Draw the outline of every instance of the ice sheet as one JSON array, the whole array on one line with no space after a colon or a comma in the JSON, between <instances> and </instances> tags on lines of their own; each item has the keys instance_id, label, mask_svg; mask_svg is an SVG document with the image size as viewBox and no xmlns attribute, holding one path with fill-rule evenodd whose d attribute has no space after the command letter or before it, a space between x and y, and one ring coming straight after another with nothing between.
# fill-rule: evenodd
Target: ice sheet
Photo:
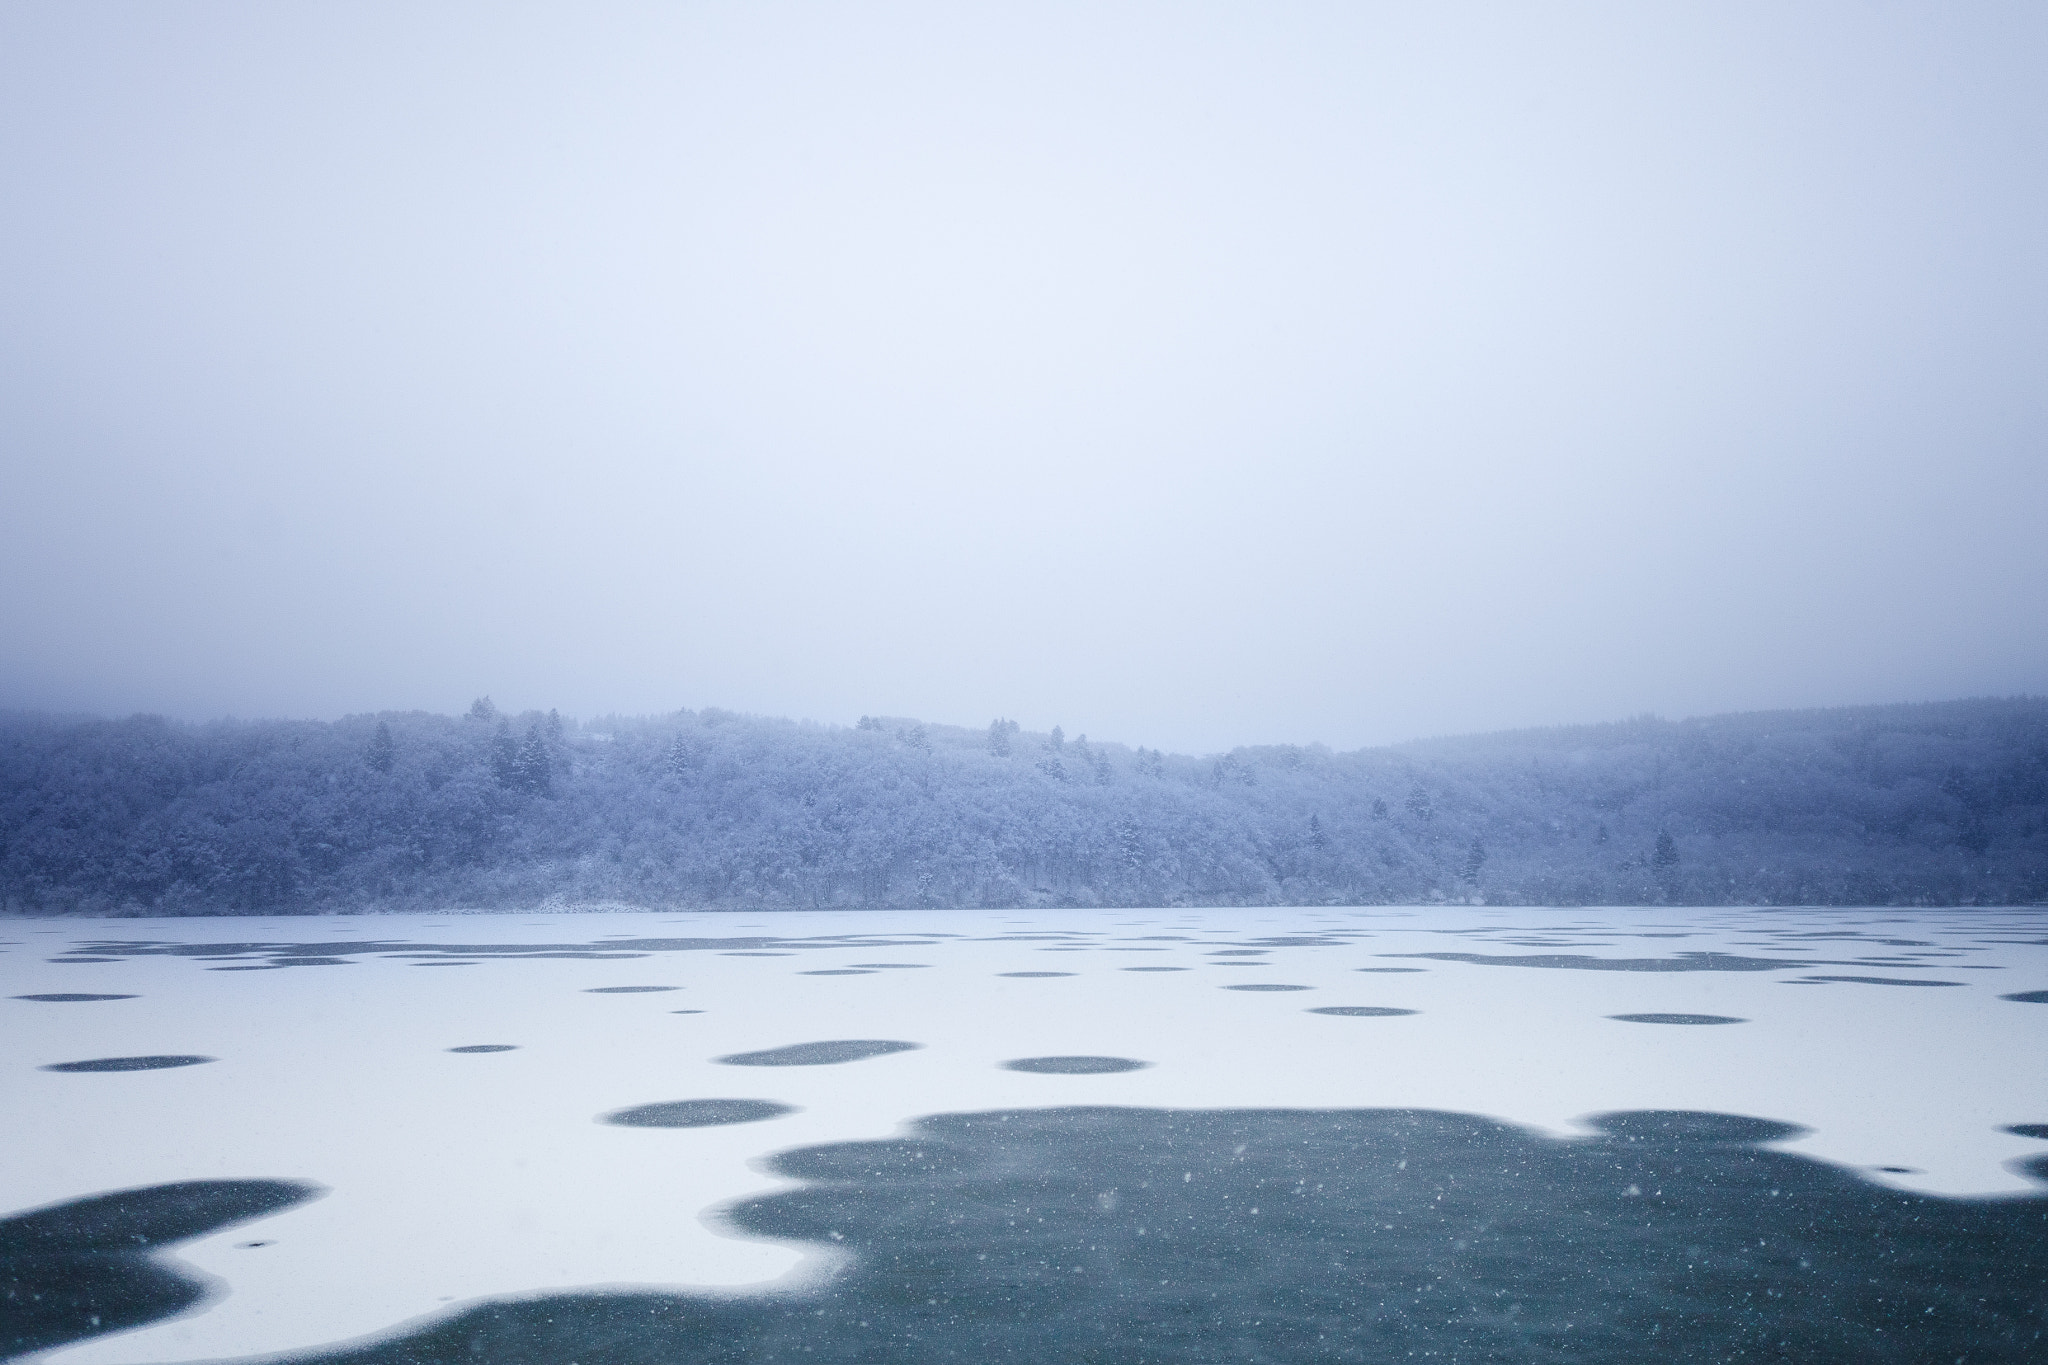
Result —
<instances>
[{"instance_id":1,"label":"ice sheet","mask_svg":"<svg viewBox=\"0 0 2048 1365\"><path fill-rule=\"evenodd\" d=\"M805 1273L803 1249L735 1238L719 1228L720 1205L779 1186L757 1163L792 1146L887 1135L921 1114L1021 1106L1434 1108L1498 1116L1554 1135L1582 1131L1587 1115L1622 1109L1705 1109L1784 1120L1813 1130L1789 1146L1902 1188L1958 1196L2038 1189L2006 1164L2043 1146L2000 1129L2048 1118L2048 1009L1999 997L2048 987L2048 915L2029 910L1431 909L528 915L4 922L0 995L123 994L132 1000L0 1000L0 1208L12 1212L108 1190L200 1178L292 1178L327 1186L325 1198L178 1248L220 1291L190 1314L51 1354L74 1365L127 1365L276 1353L374 1334L479 1297L596 1286L749 1289ZM797 1110L765 1121L679 1128L617 1126L601 1118L637 1106L700 1098L769 1100ZM827 1040L894 1040L922 1046L830 1065L724 1065L714 1059ZM48 1064L148 1054L218 1059L161 1070L56 1073ZM1069 1056L1130 1058L1150 1065L1123 1071L1014 1071L1004 1061ZM594 944L621 957L539 957L447 952L448 945L565 949ZM1710 1027L1616 1020L1613 1015L1716 1015L1746 1022ZM647 951L641 939L752 939L731 946ZM213 960L147 950L200 944L238 944ZM1404 1016L1312 1014L1333 1005L1413 1010Z\"/></svg>"}]
</instances>

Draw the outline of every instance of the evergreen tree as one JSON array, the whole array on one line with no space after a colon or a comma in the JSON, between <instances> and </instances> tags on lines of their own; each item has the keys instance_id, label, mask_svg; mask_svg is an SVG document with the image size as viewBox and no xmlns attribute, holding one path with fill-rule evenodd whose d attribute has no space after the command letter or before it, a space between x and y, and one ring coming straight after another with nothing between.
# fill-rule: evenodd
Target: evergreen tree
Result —
<instances>
[{"instance_id":1,"label":"evergreen tree","mask_svg":"<svg viewBox=\"0 0 2048 1365\"><path fill-rule=\"evenodd\" d=\"M1008 757L1011 752L1011 738L1019 728L1016 722L998 718L991 721L987 731L986 746L989 753L996 757Z\"/></svg>"},{"instance_id":2,"label":"evergreen tree","mask_svg":"<svg viewBox=\"0 0 2048 1365\"><path fill-rule=\"evenodd\" d=\"M486 723L496 719L499 714L489 695L479 697L473 701L467 712L467 719Z\"/></svg>"},{"instance_id":3,"label":"evergreen tree","mask_svg":"<svg viewBox=\"0 0 2048 1365\"><path fill-rule=\"evenodd\" d=\"M1405 803L1408 811L1417 819L1426 821L1433 820L1435 813L1429 793L1419 784L1414 786Z\"/></svg>"},{"instance_id":4,"label":"evergreen tree","mask_svg":"<svg viewBox=\"0 0 2048 1365\"><path fill-rule=\"evenodd\" d=\"M1328 840L1318 814L1312 813L1308 823L1308 841L1313 848L1320 850L1327 848Z\"/></svg>"},{"instance_id":5,"label":"evergreen tree","mask_svg":"<svg viewBox=\"0 0 2048 1365\"><path fill-rule=\"evenodd\" d=\"M1467 884L1476 886L1479 879L1481 869L1487 860L1487 853L1481 840L1474 839L1470 847L1461 877Z\"/></svg>"},{"instance_id":6,"label":"evergreen tree","mask_svg":"<svg viewBox=\"0 0 2048 1365\"><path fill-rule=\"evenodd\" d=\"M553 760L548 743L538 723L530 725L518 751L516 762L516 781L521 789L536 795L552 796L552 778Z\"/></svg>"},{"instance_id":7,"label":"evergreen tree","mask_svg":"<svg viewBox=\"0 0 2048 1365\"><path fill-rule=\"evenodd\" d=\"M517 789L523 785L520 746L512 734L508 721L500 718L490 744L490 764L493 775L500 786Z\"/></svg>"},{"instance_id":8,"label":"evergreen tree","mask_svg":"<svg viewBox=\"0 0 2048 1365\"><path fill-rule=\"evenodd\" d=\"M1660 874L1669 872L1680 860L1675 841L1668 831L1659 831L1651 863Z\"/></svg>"},{"instance_id":9,"label":"evergreen tree","mask_svg":"<svg viewBox=\"0 0 2048 1365\"><path fill-rule=\"evenodd\" d=\"M1376 797L1371 801L1370 815L1373 820L1385 820L1389 818L1389 808L1387 802L1382 798Z\"/></svg>"},{"instance_id":10,"label":"evergreen tree","mask_svg":"<svg viewBox=\"0 0 2048 1365\"><path fill-rule=\"evenodd\" d=\"M395 761L395 744L388 723L380 721L367 747L364 761L372 770L381 773L390 773Z\"/></svg>"}]
</instances>

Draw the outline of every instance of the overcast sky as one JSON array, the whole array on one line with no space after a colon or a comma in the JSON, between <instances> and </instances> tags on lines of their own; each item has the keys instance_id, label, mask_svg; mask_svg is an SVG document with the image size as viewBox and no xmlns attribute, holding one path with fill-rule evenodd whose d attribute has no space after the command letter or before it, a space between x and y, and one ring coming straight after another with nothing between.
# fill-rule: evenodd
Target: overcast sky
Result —
<instances>
[{"instance_id":1,"label":"overcast sky","mask_svg":"<svg viewBox=\"0 0 2048 1365\"><path fill-rule=\"evenodd\" d=\"M1318 740L1342 748L1430 734L1626 717L2048 691L2048 6L2028 3L1370 4L220 4L0 3L0 705L216 717L463 708L474 695L581 716L707 706L849 723L864 712L982 725L992 716L1176 750Z\"/></svg>"}]
</instances>

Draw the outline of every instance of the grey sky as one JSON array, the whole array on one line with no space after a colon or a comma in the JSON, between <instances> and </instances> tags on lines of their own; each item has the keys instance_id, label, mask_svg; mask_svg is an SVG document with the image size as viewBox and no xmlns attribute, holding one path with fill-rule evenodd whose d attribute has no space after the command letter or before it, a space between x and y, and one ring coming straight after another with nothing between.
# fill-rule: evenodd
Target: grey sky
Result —
<instances>
[{"instance_id":1,"label":"grey sky","mask_svg":"<svg viewBox=\"0 0 2048 1365\"><path fill-rule=\"evenodd\" d=\"M978 725L993 715L1178 750L1313 739L1344 747L1429 733L1662 714L2047 690L2048 10L2037 4L781 5L49 4L0 4L0 704L213 716L459 708L475 695L584 715L707 706L848 722L864 711Z\"/></svg>"}]
</instances>

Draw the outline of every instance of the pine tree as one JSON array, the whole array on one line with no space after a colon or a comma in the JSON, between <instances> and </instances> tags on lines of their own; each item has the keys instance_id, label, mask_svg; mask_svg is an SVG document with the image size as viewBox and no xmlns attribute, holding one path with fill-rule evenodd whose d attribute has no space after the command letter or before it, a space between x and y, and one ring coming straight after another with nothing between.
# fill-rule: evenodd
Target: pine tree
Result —
<instances>
[{"instance_id":1,"label":"pine tree","mask_svg":"<svg viewBox=\"0 0 2048 1365\"><path fill-rule=\"evenodd\" d=\"M489 695L479 697L473 701L467 712L467 718L474 721L487 722L497 719L498 715L497 710Z\"/></svg>"},{"instance_id":2,"label":"pine tree","mask_svg":"<svg viewBox=\"0 0 2048 1365\"><path fill-rule=\"evenodd\" d=\"M1016 722L998 718L991 721L987 731L986 746L989 753L996 757L1008 757L1011 752L1011 737L1019 728Z\"/></svg>"},{"instance_id":3,"label":"pine tree","mask_svg":"<svg viewBox=\"0 0 2048 1365\"><path fill-rule=\"evenodd\" d=\"M490 762L494 777L501 786L515 789L521 786L520 746L511 733L508 721L500 719L490 744Z\"/></svg>"},{"instance_id":4,"label":"pine tree","mask_svg":"<svg viewBox=\"0 0 2048 1365\"><path fill-rule=\"evenodd\" d=\"M531 724L519 748L516 763L518 785L524 790L537 795L551 796L553 760L548 744L538 724Z\"/></svg>"},{"instance_id":5,"label":"pine tree","mask_svg":"<svg viewBox=\"0 0 2048 1365\"><path fill-rule=\"evenodd\" d=\"M1665 873L1676 866L1680 859L1674 840L1668 831L1659 831L1651 862L1653 867L1660 873Z\"/></svg>"},{"instance_id":6,"label":"pine tree","mask_svg":"<svg viewBox=\"0 0 2048 1365\"><path fill-rule=\"evenodd\" d=\"M365 761L370 768L379 773L390 773L395 761L395 745L388 723L380 721L367 747Z\"/></svg>"},{"instance_id":7,"label":"pine tree","mask_svg":"<svg viewBox=\"0 0 2048 1365\"><path fill-rule=\"evenodd\" d=\"M1312 814L1309 821L1308 839L1311 846L1319 850L1327 848L1328 840L1318 814Z\"/></svg>"},{"instance_id":8,"label":"pine tree","mask_svg":"<svg viewBox=\"0 0 2048 1365\"><path fill-rule=\"evenodd\" d=\"M1407 809L1415 818L1426 821L1434 818L1434 809L1428 792L1418 784L1411 791L1405 803Z\"/></svg>"},{"instance_id":9,"label":"pine tree","mask_svg":"<svg viewBox=\"0 0 2048 1365\"><path fill-rule=\"evenodd\" d=\"M1471 844L1462 874L1463 879L1467 884L1476 886L1479 879L1481 869L1487 860L1488 854L1481 841L1475 838Z\"/></svg>"}]
</instances>

